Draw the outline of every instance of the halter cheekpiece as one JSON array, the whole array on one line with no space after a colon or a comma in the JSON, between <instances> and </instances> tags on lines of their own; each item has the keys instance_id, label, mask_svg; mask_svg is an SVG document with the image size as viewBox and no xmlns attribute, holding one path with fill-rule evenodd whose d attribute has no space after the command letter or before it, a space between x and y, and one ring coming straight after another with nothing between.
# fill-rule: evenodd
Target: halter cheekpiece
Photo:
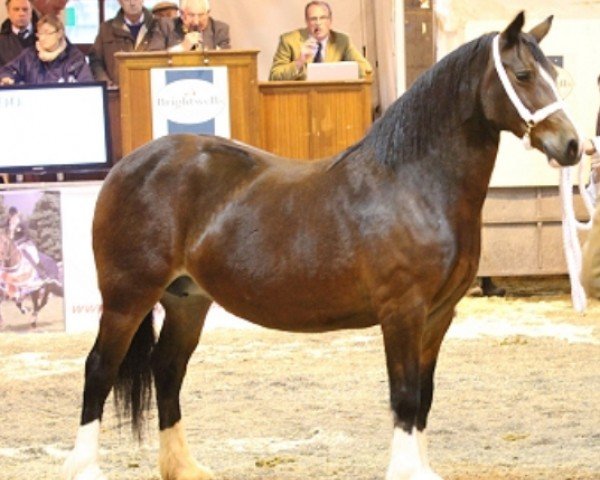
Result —
<instances>
[{"instance_id":1,"label":"halter cheekpiece","mask_svg":"<svg viewBox=\"0 0 600 480\"><path fill-rule=\"evenodd\" d=\"M506 93L514 106L526 125L526 132L523 137L523 141L527 148L531 148L530 139L530 133L535 126L557 111L563 109L564 111L564 104L559 95L555 82L547 72L538 64L538 69L542 78L549 84L557 100L554 102L538 110L533 113L522 103L509 79L500 57L499 41L500 33L494 37L492 46L495 68Z\"/></svg>"}]
</instances>

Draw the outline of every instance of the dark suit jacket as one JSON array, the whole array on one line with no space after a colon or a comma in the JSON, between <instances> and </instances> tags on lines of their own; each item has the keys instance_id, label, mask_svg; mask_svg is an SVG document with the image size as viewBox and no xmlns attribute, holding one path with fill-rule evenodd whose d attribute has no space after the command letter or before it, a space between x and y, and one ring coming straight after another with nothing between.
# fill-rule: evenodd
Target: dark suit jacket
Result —
<instances>
[{"instance_id":1,"label":"dark suit jacket","mask_svg":"<svg viewBox=\"0 0 600 480\"><path fill-rule=\"evenodd\" d=\"M269 78L271 80L302 80L306 79L306 67L298 71L295 62L300 56L300 50L303 43L310 37L307 29L303 28L286 33L281 35L279 44L276 52L274 56ZM369 63L352 43L349 37L343 33L331 31L324 58L324 62L343 61L358 61L360 76L363 77L372 72L372 68Z\"/></svg>"},{"instance_id":2,"label":"dark suit jacket","mask_svg":"<svg viewBox=\"0 0 600 480\"><path fill-rule=\"evenodd\" d=\"M0 28L0 66L7 64L18 56L22 50L36 44L36 29L37 17L35 17L36 23L32 19L33 30L31 34L26 38L22 40L12 31L12 26L10 20L6 19L2 24Z\"/></svg>"}]
</instances>

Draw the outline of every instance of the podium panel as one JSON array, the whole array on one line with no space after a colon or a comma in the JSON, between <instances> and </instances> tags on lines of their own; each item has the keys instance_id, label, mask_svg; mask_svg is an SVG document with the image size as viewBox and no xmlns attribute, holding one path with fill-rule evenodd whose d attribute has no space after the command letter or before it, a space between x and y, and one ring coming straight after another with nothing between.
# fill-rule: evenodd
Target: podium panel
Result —
<instances>
[{"instance_id":1,"label":"podium panel","mask_svg":"<svg viewBox=\"0 0 600 480\"><path fill-rule=\"evenodd\" d=\"M152 123L150 73L151 68L227 66L228 70L230 112L231 124L231 137L258 147L260 139L258 130L253 124L259 116L259 98L257 76L257 60L258 50L212 50L203 52L187 52L173 53L164 51L158 52L120 52L115 55L119 62L120 84L122 154L125 155L152 139Z\"/></svg>"},{"instance_id":2,"label":"podium panel","mask_svg":"<svg viewBox=\"0 0 600 480\"><path fill-rule=\"evenodd\" d=\"M261 120L261 144L264 149L282 156L299 159L316 159L333 155L340 152L363 137L372 123L371 80L355 80L353 81L299 81L263 82L259 83Z\"/></svg>"}]
</instances>

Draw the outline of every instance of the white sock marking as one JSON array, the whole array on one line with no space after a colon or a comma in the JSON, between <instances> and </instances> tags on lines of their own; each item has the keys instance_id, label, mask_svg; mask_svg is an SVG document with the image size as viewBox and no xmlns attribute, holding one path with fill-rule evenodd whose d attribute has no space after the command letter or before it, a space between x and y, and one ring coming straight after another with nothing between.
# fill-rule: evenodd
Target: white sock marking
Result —
<instances>
[{"instance_id":1,"label":"white sock marking","mask_svg":"<svg viewBox=\"0 0 600 480\"><path fill-rule=\"evenodd\" d=\"M98 460L100 425L100 421L96 420L85 425L80 426L77 433L75 441L75 445L64 464L63 471L67 480L99 480L107 478L102 475L98 464Z\"/></svg>"},{"instance_id":2,"label":"white sock marking","mask_svg":"<svg viewBox=\"0 0 600 480\"><path fill-rule=\"evenodd\" d=\"M425 432L419 432L414 427L410 434L399 428L395 428L392 441L391 457L386 476L386 480L443 480L435 473L430 469L427 450L427 441Z\"/></svg>"}]
</instances>

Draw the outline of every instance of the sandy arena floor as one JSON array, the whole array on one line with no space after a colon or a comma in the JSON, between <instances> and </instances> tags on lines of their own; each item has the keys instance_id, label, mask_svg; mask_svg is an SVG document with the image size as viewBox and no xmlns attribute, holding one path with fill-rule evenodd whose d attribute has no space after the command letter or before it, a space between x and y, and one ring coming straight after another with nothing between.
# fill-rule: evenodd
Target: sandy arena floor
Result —
<instances>
[{"instance_id":1,"label":"sandy arena floor","mask_svg":"<svg viewBox=\"0 0 600 480\"><path fill-rule=\"evenodd\" d=\"M563 277L547 279L502 279L498 282L509 289L508 298L464 298L459 305L458 314L441 351L437 375L437 385L429 430L431 464L447 480L502 479L600 480L600 302L592 302L583 316L573 311L568 294L568 282ZM317 335L289 334L256 328L219 328L213 323L220 320L217 309L190 364L183 390L183 407L191 448L200 462L212 468L220 480L384 479L392 432L381 335L377 328ZM3 310L6 322L0 338L0 480L58 479L63 458L71 447L78 423L85 357L94 340L92 334L43 333L44 320L37 332L25 334L27 327L11 328L11 320ZM156 418L153 413L144 444L140 446L130 437L128 425L118 427L109 398L101 438L101 464L110 479L158 480Z\"/></svg>"}]
</instances>

